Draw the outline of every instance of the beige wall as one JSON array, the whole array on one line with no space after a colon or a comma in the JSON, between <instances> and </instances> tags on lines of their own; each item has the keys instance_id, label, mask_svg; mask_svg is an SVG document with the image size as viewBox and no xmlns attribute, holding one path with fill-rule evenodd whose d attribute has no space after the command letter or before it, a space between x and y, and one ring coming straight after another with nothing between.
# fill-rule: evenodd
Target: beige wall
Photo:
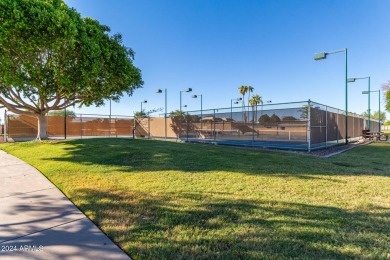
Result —
<instances>
[{"instance_id":1,"label":"beige wall","mask_svg":"<svg viewBox=\"0 0 390 260\"><path fill-rule=\"evenodd\" d=\"M137 120L137 127L136 136L144 135L145 137L150 135L152 137L165 137L165 118L144 118ZM181 124L171 118L166 118L167 130L167 138L177 138L185 129L185 123Z\"/></svg>"}]
</instances>

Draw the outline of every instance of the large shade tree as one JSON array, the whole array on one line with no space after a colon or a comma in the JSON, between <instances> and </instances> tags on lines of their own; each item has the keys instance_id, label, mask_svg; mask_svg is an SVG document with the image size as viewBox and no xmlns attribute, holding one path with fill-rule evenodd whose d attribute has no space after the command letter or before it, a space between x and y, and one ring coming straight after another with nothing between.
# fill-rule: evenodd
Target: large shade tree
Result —
<instances>
[{"instance_id":1,"label":"large shade tree","mask_svg":"<svg viewBox=\"0 0 390 260\"><path fill-rule=\"evenodd\" d=\"M0 0L0 107L4 107L10 111L19 114L34 116L38 119L38 134L37 139L47 139L47 115L49 111L60 110L76 104L88 106L92 105L99 106L104 105L104 101L109 99L117 101L126 93L130 95L143 84L140 70L133 65L134 52L122 45L122 38L121 34L109 35L110 28L90 18L83 18L74 9L70 8L61 0Z\"/></svg>"}]
</instances>

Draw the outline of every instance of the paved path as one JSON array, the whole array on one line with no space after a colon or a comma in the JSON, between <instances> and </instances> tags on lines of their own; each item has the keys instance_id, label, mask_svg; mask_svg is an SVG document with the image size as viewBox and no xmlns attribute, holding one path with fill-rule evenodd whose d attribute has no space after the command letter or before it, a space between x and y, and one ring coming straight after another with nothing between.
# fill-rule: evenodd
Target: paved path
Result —
<instances>
[{"instance_id":1,"label":"paved path","mask_svg":"<svg viewBox=\"0 0 390 260\"><path fill-rule=\"evenodd\" d=\"M103 233L47 179L36 169L24 162L0 150L0 259L85 259L131 259L122 251Z\"/></svg>"}]
</instances>

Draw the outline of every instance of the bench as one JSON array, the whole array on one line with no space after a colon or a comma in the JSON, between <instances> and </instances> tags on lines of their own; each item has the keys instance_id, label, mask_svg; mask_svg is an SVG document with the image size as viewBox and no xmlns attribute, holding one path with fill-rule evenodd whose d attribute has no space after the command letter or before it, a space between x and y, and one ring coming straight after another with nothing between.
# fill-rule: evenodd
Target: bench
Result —
<instances>
[{"instance_id":1,"label":"bench","mask_svg":"<svg viewBox=\"0 0 390 260\"><path fill-rule=\"evenodd\" d=\"M380 132L378 137L379 139L377 140L384 141L388 141L389 134L382 132Z\"/></svg>"},{"instance_id":2,"label":"bench","mask_svg":"<svg viewBox=\"0 0 390 260\"><path fill-rule=\"evenodd\" d=\"M388 139L388 135L390 134L386 134L383 132L371 132L368 130L363 130L362 133L362 137L366 139L378 141L387 141Z\"/></svg>"}]
</instances>

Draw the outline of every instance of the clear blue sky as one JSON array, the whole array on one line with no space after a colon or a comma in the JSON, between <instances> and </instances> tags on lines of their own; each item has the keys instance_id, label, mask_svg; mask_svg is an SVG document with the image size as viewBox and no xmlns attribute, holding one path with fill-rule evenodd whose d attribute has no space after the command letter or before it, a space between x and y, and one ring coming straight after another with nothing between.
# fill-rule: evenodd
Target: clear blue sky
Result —
<instances>
[{"instance_id":1,"label":"clear blue sky","mask_svg":"<svg viewBox=\"0 0 390 260\"><path fill-rule=\"evenodd\" d=\"M323 1L301 0L159 0L64 0L68 5L75 8L81 15L93 18L110 27L112 33L122 33L124 40L124 44L135 51L135 65L141 69L145 84L143 88L135 91L133 97L124 97L120 103L112 103L112 114L132 115L134 111L139 111L141 99L149 102L143 106L147 109L164 107L163 95L154 94L157 88L168 88L168 112L179 108L179 91L185 88L193 88L193 93L183 93L183 104L188 105L188 110L200 110L200 100L192 99L190 94L203 94L203 108L230 107L230 99L239 97L238 86L243 85L250 85L255 88L254 93L274 103L310 100L339 108L345 109L345 66L343 53L331 55L325 60L314 61L313 53L348 48L349 77L371 76L371 89L376 90L390 78L390 47L389 20L390 0L329 0ZM367 109L367 95L362 95L360 91L367 90L367 80L361 80L349 85L349 111L361 113ZM108 105L100 108L84 108L76 112L109 114ZM378 109L378 93L372 93L371 104L372 111Z\"/></svg>"}]
</instances>

